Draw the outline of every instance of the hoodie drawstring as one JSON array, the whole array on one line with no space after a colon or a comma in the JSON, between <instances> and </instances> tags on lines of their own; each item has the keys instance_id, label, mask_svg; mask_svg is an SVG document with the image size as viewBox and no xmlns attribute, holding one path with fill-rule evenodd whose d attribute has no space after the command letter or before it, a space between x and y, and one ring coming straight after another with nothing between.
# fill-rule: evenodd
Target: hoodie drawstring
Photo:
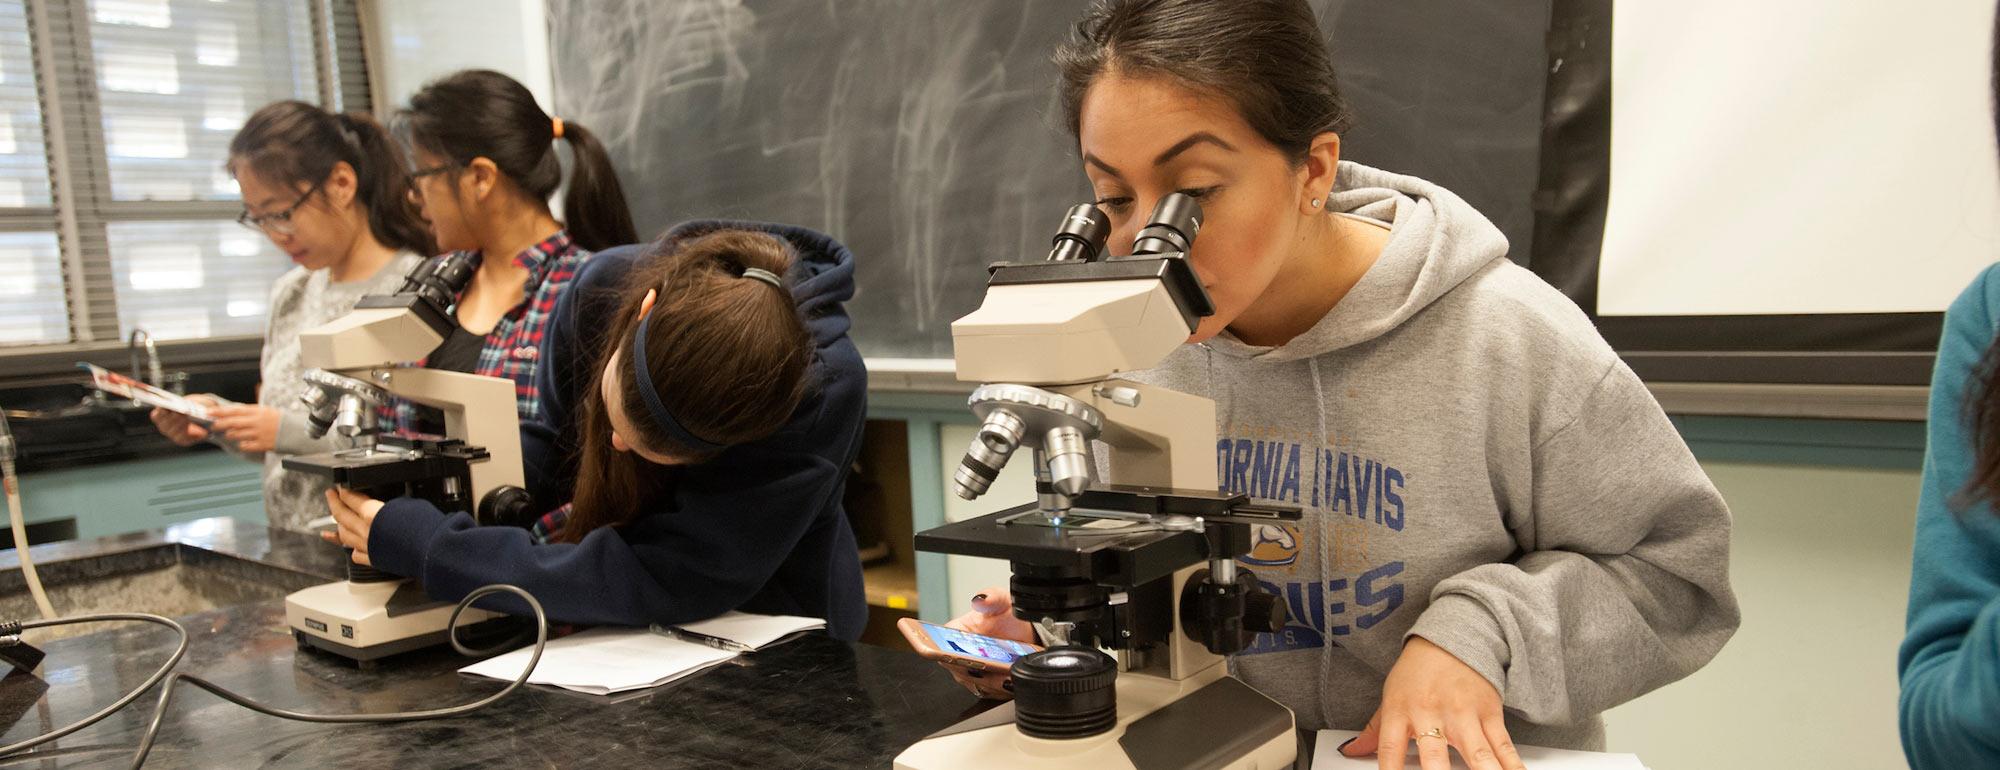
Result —
<instances>
[{"instance_id":1,"label":"hoodie drawstring","mask_svg":"<svg viewBox=\"0 0 2000 770\"><path fill-rule=\"evenodd\" d=\"M1332 639L1323 639L1318 685L1316 694L1321 714L1322 725L1330 727L1332 716L1329 710L1327 696L1333 673L1333 650ZM1319 452L1332 444L1328 435L1324 393L1316 357L1308 357L1307 362L1314 391L1314 402L1317 415L1319 442L1322 446L1314 449ZM1322 515L1314 525L1317 531L1319 575L1316 579L1324 584L1332 573L1332 542L1334 531L1326 517ZM1329 472L1322 467L1321 473Z\"/></svg>"}]
</instances>

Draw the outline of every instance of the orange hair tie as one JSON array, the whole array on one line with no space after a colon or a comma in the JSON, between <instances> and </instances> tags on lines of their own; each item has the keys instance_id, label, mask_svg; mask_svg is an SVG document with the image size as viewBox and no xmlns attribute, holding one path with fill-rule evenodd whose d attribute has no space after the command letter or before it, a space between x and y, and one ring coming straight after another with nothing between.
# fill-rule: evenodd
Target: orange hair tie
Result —
<instances>
[{"instance_id":1,"label":"orange hair tie","mask_svg":"<svg viewBox=\"0 0 2000 770\"><path fill-rule=\"evenodd\" d=\"M553 138L560 139L564 137L564 121L558 117L552 117L553 133Z\"/></svg>"}]
</instances>

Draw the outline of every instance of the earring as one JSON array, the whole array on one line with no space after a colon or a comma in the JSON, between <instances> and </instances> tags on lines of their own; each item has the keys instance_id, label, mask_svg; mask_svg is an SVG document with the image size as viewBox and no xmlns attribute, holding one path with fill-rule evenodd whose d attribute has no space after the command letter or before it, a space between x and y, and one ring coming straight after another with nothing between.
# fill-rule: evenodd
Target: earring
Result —
<instances>
[{"instance_id":1,"label":"earring","mask_svg":"<svg viewBox=\"0 0 2000 770\"><path fill-rule=\"evenodd\" d=\"M1316 209L1322 206L1322 200L1318 198L1314 198L1311 202L1312 207Z\"/></svg>"}]
</instances>

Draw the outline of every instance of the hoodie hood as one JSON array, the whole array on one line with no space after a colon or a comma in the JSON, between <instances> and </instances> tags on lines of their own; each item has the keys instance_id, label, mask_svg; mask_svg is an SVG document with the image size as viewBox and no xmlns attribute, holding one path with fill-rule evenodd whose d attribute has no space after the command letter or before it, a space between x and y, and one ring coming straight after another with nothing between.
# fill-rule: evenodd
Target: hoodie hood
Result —
<instances>
[{"instance_id":1,"label":"hoodie hood","mask_svg":"<svg viewBox=\"0 0 2000 770\"><path fill-rule=\"evenodd\" d=\"M745 230L769 233L784 239L792 246L798 257L787 276L796 305L817 345L823 348L845 338L852 324L842 305L855 295L854 254L844 245L830 236L804 227L764 222L721 220L693 220L673 227L662 239L662 249L670 249L683 241L721 230Z\"/></svg>"},{"instance_id":2,"label":"hoodie hood","mask_svg":"<svg viewBox=\"0 0 2000 770\"><path fill-rule=\"evenodd\" d=\"M1225 330L1203 346L1223 356L1273 362L1308 359L1379 337L1395 328L1490 264L1505 259L1509 246L1505 237L1490 221L1455 194L1429 181L1342 161L1327 210L1373 220L1388 226L1392 235L1377 260L1343 299L1313 327L1281 346L1267 347L1247 345Z\"/></svg>"}]
</instances>

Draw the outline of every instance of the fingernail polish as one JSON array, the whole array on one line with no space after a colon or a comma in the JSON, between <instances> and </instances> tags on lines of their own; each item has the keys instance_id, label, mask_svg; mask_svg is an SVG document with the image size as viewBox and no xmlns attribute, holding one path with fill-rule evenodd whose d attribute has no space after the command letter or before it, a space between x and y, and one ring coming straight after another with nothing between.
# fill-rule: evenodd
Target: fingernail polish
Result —
<instances>
[{"instance_id":1,"label":"fingernail polish","mask_svg":"<svg viewBox=\"0 0 2000 770\"><path fill-rule=\"evenodd\" d=\"M974 595L971 599L971 601L976 602L984 601L987 597L987 595L983 593L979 593Z\"/></svg>"},{"instance_id":2,"label":"fingernail polish","mask_svg":"<svg viewBox=\"0 0 2000 770\"><path fill-rule=\"evenodd\" d=\"M1359 736L1355 736L1350 738L1336 747L1336 752L1339 753L1344 754L1346 748L1357 740Z\"/></svg>"}]
</instances>

